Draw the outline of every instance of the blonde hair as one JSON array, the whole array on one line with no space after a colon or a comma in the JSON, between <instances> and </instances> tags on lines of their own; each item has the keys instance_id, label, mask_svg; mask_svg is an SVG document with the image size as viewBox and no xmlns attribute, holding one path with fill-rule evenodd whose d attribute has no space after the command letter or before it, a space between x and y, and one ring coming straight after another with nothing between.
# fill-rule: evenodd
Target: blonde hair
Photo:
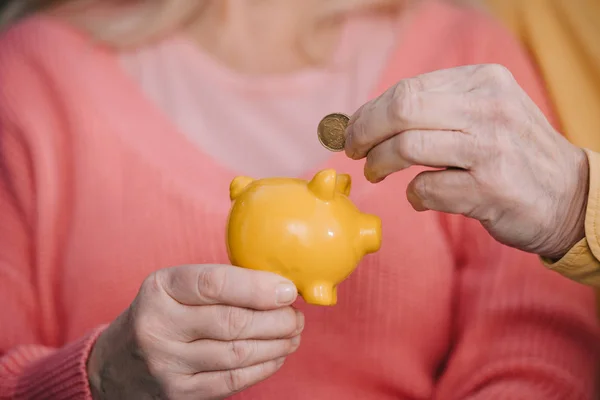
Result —
<instances>
[{"instance_id":1,"label":"blonde hair","mask_svg":"<svg viewBox=\"0 0 600 400\"><path fill-rule=\"evenodd\" d=\"M63 18L74 25L87 31L95 38L112 46L121 47L134 46L157 39L190 22L201 13L208 0L15 0L8 0L0 13L0 29L4 28L21 18L37 12L44 11ZM417 0L322 0L322 5L314 19L316 25L354 11L395 9L404 3Z\"/></svg>"}]
</instances>

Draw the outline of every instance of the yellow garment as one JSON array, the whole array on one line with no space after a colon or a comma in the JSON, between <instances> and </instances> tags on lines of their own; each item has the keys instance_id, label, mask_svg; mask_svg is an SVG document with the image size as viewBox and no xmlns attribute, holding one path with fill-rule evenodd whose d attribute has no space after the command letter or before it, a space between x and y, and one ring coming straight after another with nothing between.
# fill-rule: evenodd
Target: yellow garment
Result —
<instances>
[{"instance_id":1,"label":"yellow garment","mask_svg":"<svg viewBox=\"0 0 600 400\"><path fill-rule=\"evenodd\" d=\"M487 0L492 9L508 25L527 48L539 67L556 110L564 134L573 144L592 150L587 152L590 163L590 188L585 225L586 238L575 245L562 259L555 263L543 260L548 267L579 282L600 287L600 155L593 152L600 152L600 0Z\"/></svg>"},{"instance_id":2,"label":"yellow garment","mask_svg":"<svg viewBox=\"0 0 600 400\"><path fill-rule=\"evenodd\" d=\"M489 4L521 40L533 56L547 84L549 94L555 105L565 135L577 145L600 153L600 1L596 0L488 0Z\"/></svg>"},{"instance_id":3,"label":"yellow garment","mask_svg":"<svg viewBox=\"0 0 600 400\"><path fill-rule=\"evenodd\" d=\"M600 154L586 149L590 167L590 184L585 224L586 237L576 244L562 259L555 263L548 260L543 259L544 264L548 267L572 279L585 284L595 286L600 288L600 230Z\"/></svg>"}]
</instances>

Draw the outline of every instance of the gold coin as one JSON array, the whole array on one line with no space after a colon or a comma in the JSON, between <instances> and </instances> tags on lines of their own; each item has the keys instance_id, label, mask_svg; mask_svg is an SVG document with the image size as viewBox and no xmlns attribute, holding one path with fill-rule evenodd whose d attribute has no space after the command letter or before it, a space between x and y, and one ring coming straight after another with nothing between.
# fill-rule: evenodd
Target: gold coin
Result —
<instances>
[{"instance_id":1,"label":"gold coin","mask_svg":"<svg viewBox=\"0 0 600 400\"><path fill-rule=\"evenodd\" d=\"M333 114L326 115L320 122L317 129L317 132L320 143L326 148L331 151L336 152L343 151L345 144L345 131L349 121L349 117L347 115L339 113L331 113Z\"/></svg>"}]
</instances>

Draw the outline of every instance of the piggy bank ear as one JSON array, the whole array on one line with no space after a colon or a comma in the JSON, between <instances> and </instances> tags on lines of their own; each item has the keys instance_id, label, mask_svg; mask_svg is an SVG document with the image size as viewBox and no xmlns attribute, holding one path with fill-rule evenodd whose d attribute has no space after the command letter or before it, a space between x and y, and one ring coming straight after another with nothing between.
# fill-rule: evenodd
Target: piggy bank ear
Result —
<instances>
[{"instance_id":1,"label":"piggy bank ear","mask_svg":"<svg viewBox=\"0 0 600 400\"><path fill-rule=\"evenodd\" d=\"M336 191L345 195L345 196L349 196L350 195L351 187L351 179L350 175L346 174L339 174L338 176L337 174L336 185Z\"/></svg>"},{"instance_id":2,"label":"piggy bank ear","mask_svg":"<svg viewBox=\"0 0 600 400\"><path fill-rule=\"evenodd\" d=\"M318 172L308 184L309 190L317 197L322 200L329 200L333 199L336 191L337 183L337 174L335 170L331 169L329 169Z\"/></svg>"},{"instance_id":3,"label":"piggy bank ear","mask_svg":"<svg viewBox=\"0 0 600 400\"><path fill-rule=\"evenodd\" d=\"M243 176L238 176L231 181L230 188L230 199L233 201L245 190L248 185L254 181L254 179L249 177Z\"/></svg>"}]
</instances>

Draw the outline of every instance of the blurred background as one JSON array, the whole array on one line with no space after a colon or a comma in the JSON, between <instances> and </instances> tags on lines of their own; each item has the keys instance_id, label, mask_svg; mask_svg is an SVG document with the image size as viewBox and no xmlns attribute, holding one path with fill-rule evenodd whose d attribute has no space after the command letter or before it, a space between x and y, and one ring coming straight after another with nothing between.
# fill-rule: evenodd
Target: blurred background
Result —
<instances>
[{"instance_id":1,"label":"blurred background","mask_svg":"<svg viewBox=\"0 0 600 400\"><path fill-rule=\"evenodd\" d=\"M492 16L507 28L522 45L530 59L532 60L535 67L537 69L549 96L556 119L556 124L561 133L565 135L569 140L578 146L590 149L600 153L600 0L437 0L441 2L457 3L465 7L475 7ZM181 84L180 78L186 70L177 70L176 67L181 67L183 63L176 62L169 56L166 63L162 64L163 59L158 65L160 66L168 64L169 68L174 67L166 72L174 72L168 76L176 83L171 86L181 89L190 89L189 93L185 92L185 100L193 99L199 103L189 105L184 100L176 105L184 104L187 108L185 108L183 113L179 110L173 110L178 107L171 105L171 99L168 95L173 92L166 92L157 96L152 98L158 106L162 106L166 116L170 111L173 121L179 125L189 129L189 137L195 140L199 137L199 133L191 128L196 128L200 125L197 121L192 119L194 117L199 118L197 114L201 114L203 110L205 113L204 117L209 121L214 120L213 129L204 129L205 132L213 133L213 138L200 137L203 140L213 146L215 152L206 152L212 156L219 153L227 155L230 150L226 142L218 143L218 139L211 141L215 136L228 136L228 140L235 143L237 139L239 153L236 155L231 156L229 161L234 164L238 162L248 154L252 153L256 155L254 161L259 161L254 164L263 164L268 168L273 160L278 161L278 156L283 166L288 159L298 160L303 158L295 150L295 145L300 143L299 148L304 143L306 151L304 158L309 158L319 150L325 151L320 149L315 137L306 135L307 129L313 132L314 120L318 121L319 116L323 115L322 110L315 110L315 104L321 100L317 95L313 98L306 98L306 115L295 115L303 113L297 113L293 103L292 106L287 109L280 107L280 102L276 99L270 103L267 101L263 102L269 106L263 108L264 114L255 113L255 104L247 100L245 91L240 97L231 97L232 103L232 109L235 109L235 118L231 117L232 112L225 107L219 108L218 104L227 104L226 100L218 103L220 92L215 91L216 95L212 96L213 92L207 91L210 95L208 99L198 99L193 96L202 91L213 82L207 80L201 81L206 76L194 76L200 84L205 86L192 87L191 85ZM263 142L267 143L263 147L264 153L258 151L254 152L252 148L245 148L239 143L246 143L242 140L247 140L252 141L252 138L248 139L238 136L236 140L235 136L230 136L229 133L234 134L242 130L240 127L245 128L243 111L247 111L246 116L246 121L259 121L257 131L268 131L268 128L273 128L271 138L265 134ZM415 291L415 296L430 300L438 291L434 288L427 287L422 283L427 281L427 279L422 279L421 275L415 275L415 284L409 284L406 286ZM205 45L207 44L212 45L211 40L214 40L219 43L213 47L209 46L204 46L207 54L215 55L210 53L216 47L222 44L219 37L214 33L216 24L211 27L199 27L198 31L205 34L205 36L198 34L198 36L206 40L200 44ZM135 277L124 283L129 291L123 289L123 293L134 293L142 280L152 268L156 267L151 262L143 265L149 269L136 271L140 276L130 275ZM164 221L157 217L158 213L149 212L138 219L144 223L149 219L146 215L150 215L158 221L153 229L157 232L157 237L161 235L165 236L159 242L163 242L167 243L171 238L166 233L167 229L161 225L165 221L175 219L165 217ZM11 345L15 344L19 344L20 336L22 332L31 332L35 331L23 322L22 330L18 332L15 328L15 333L7 339L7 343ZM129 299L125 297L119 297L115 294L115 299L107 299L113 301L111 312L115 310L120 310L128 304ZM593 305L593 298L591 290L587 288L583 288L580 290L586 290L588 295L587 299L589 307L586 309L590 321L595 321ZM339 91L344 95L348 93L360 92L361 87L357 88L352 86L356 80L349 74L350 78L344 81L350 89L344 88L345 91ZM290 140L286 143L278 141L281 132L292 131L297 128L299 134L294 137L290 135ZM196 220L192 217L181 218L181 222L184 227L186 223L192 224L193 221L204 221L204 219L210 217L208 211L206 215L202 214L198 214ZM473 35L466 38L461 38L465 41L456 45L457 51L457 57L462 56L462 46L466 47L476 40L471 40ZM128 54L124 54L120 61L128 61L130 64L123 63L123 65L138 65L133 63L137 63L142 57L137 58ZM28 0L27 3L34 9L39 4L52 4L59 3L62 1L52 1ZM25 4L25 0L21 3L16 3L13 1L10 6L12 11L14 8L16 15L26 11L24 7L20 7L21 4ZM219 124L233 122L223 135L214 135L214 132L218 131ZM427 47L429 44L427 35L420 35L420 32L413 36L419 40L423 40L424 43L419 43L420 48ZM171 228L176 233L186 232L184 233L194 232L194 240L203 235L196 234L195 226L187 230L185 229L179 229ZM101 322L110 321L110 315L103 314L104 309L93 316ZM87 329L98 321L90 319L84 320L81 324L80 330ZM273 51L269 54L265 54L267 59L269 55L275 60L275 64L281 60L280 52ZM346 104L345 108L350 109L355 109L360 105L356 104L338 102L333 104L337 110L339 104ZM6 13L8 4L6 0L0 0L0 14ZM287 153L284 151L278 151L269 152L268 150L278 147L279 143L285 143L280 146L290 151ZM114 272L120 283L122 272L117 267L118 263L114 263L115 270ZM233 57L225 59L226 63L233 60L233 64L244 57L236 58L237 54L232 51ZM78 249L79 253L84 261L86 260L88 249ZM210 257L202 254L196 259L208 260L206 259L215 260L217 256L210 255ZM223 235L219 235L216 240L218 244L212 247L220 250ZM271 110L278 110L277 115L278 118L263 118L264 115L272 115ZM185 0L177 3L179 5L184 5L187 7L191 4L196 4L194 0L188 0L187 4ZM206 71L213 71L216 64L208 61ZM417 345L413 346L413 348L431 349L430 342L421 346ZM441 51L429 49L433 54L430 58L433 58L441 53ZM141 76L140 81L140 86L146 88L144 85L146 83L145 76ZM153 94L153 89L161 89L163 85L158 85L148 92L151 98ZM61 279L68 279L63 275L59 275L55 277L57 282L62 282ZM96 242L90 239L89 245L92 250L96 247ZM439 24L441 19L432 18L432 25ZM416 334L409 337L417 342L421 338ZM518 51L514 52L507 58L513 57L517 52L519 57L522 57L522 52ZM427 322L435 319L431 316L427 315L423 317ZM334 90L324 90L324 97L331 94ZM118 217L126 214L121 214L122 210L113 210ZM445 38L437 44L441 47L446 45ZM338 2L339 8L350 8L345 4ZM286 125L280 125L280 120L293 122ZM257 176L270 174L270 172L256 172ZM252 69L261 62L260 57L256 57L259 61L255 64L251 64ZM562 338L561 334L562 330L559 329L553 332ZM237 23L241 18L235 21L232 25L236 28L241 25ZM139 70L131 68L127 73L135 72L130 75L132 75ZM254 76L250 76L251 84L256 84ZM508 53L502 53L502 49L493 49L501 55ZM172 250L170 247L165 254L170 257ZM410 304L402 304L408 308L412 305L413 298L412 296ZM577 313L572 313L571 317L575 318L581 316ZM103 277L106 272L102 269L98 274ZM64 312L66 316L70 310L60 310L59 314ZM202 61L211 60L210 57L206 57L202 56ZM406 371L412 371L417 369L412 367L407 367ZM365 80L365 87L371 84L371 81ZM424 254L428 253L429 249L425 249L419 254ZM597 293L598 304L600 305L600 292ZM323 109L334 108L330 103ZM216 118L213 114L219 114L219 116L226 115L222 118ZM218 256L224 259L225 253L221 252ZM370 29L364 36L368 36L374 29ZM62 264L60 268L56 268L52 271L62 271ZM490 19L485 18L485 29ZM68 76L65 80L73 81L72 76ZM27 351L23 354L38 354L34 352ZM185 16L179 19L179 22L186 21ZM141 31L146 32L146 28L143 23ZM160 212L162 212L169 207L161 207ZM437 275L435 279L430 280L435 283L438 282ZM220 232L221 227L220 225L214 230ZM548 311L543 309L543 313L547 312L552 314L553 310ZM418 47L414 47L412 55L415 51L419 51ZM198 104L205 106L208 111L201 108ZM174 51L179 50L183 47L174 47ZM87 262L80 262L79 264L87 266ZM81 297L87 298L87 293L83 293ZM158 185L148 184L148 186L153 188ZM434 329L423 329L428 332L434 331ZM20 92L22 90L22 86L19 86L17 91ZM279 110L283 110L283 112L288 112L288 114L279 113ZM9 232L8 237L12 234L8 228L4 228ZM117 4L125 3L120 1L113 1ZM364 50L369 45L361 47L360 50ZM384 29L382 37L387 37ZM248 49L240 48L240 53ZM430 68L429 63L422 68ZM102 277L101 282L109 282ZM377 298L385 298L380 296L380 293L377 293ZM528 350L533 346L523 346ZM149 3L157 4L162 3L159 1ZM402 232L398 234L399 237L407 232ZM128 186L127 184L121 184L122 188ZM264 36L266 41L272 38ZM285 10L289 15L289 8L286 8ZM254 168L254 165L248 164L250 168ZM248 85L254 90L257 87ZM145 244L142 248L151 247ZM574 325L572 326L583 326L586 324ZM420 226L416 226L415 230L420 229ZM281 46L279 49L285 49L285 46ZM156 53L160 56L162 54L160 51ZM183 122L184 117L190 117ZM261 154L267 155L261 159ZM0 228L2 228L3 222L0 222ZM236 29L231 29L229 33L233 30L235 34ZM158 74L157 76L162 79L162 75ZM323 157L330 155L323 153ZM140 227L144 227L143 223L140 223ZM52 235L47 235L47 237L55 237ZM235 38L230 42L235 43ZM317 84L316 89L321 89ZM57 321L56 326L61 326ZM241 12L240 15L248 15ZM27 111L29 111L29 105L27 105ZM370 271L368 267L364 271ZM446 307L440 307L440 309L446 309ZM572 375L578 375L575 371ZM0 389L0 397L2 397L2 393ZM93 31L94 26L92 25L91 31ZM290 382L294 382L295 380L290 379ZM303 27L302 23L297 25ZM288 99L281 100L282 103ZM204 249L193 249L199 251ZM383 3L383 0L376 3ZM443 62L438 65L445 65ZM76 284L71 287L78 287ZM66 304L72 304L66 301L65 301ZM479 372L476 369L473 373ZM484 24L479 24L480 28ZM150 61L154 60L150 56ZM305 143L300 141L305 139ZM293 174L289 172L289 177ZM126 232L125 227L122 232ZM67 247L69 243L63 245ZM187 257L189 253L184 253ZM172 259L168 259L169 264ZM136 257L135 262L139 261ZM411 0L416 2L420 0ZM394 36L392 40L397 39ZM362 56L361 52L361 57L357 57L359 60ZM234 167L230 170L236 170ZM404 315L399 312L398 315ZM73 331L79 333L76 329ZM33 382L35 379L29 379ZM349 0L348 5L352 2ZM221 77L220 71L218 76ZM236 121L229 121L229 119L234 120ZM66 283L64 286L69 287ZM120 302L115 301L117 298ZM232 150L229 154L233 154ZM25 233L21 236L25 237ZM180 259L184 259L182 255ZM102 268L106 268L103 264ZM384 304L385 308L388 304ZM64 339L61 335L60 339ZM487 352L487 348L483 349ZM151 23L146 24L151 26ZM0 87L3 85L0 82ZM310 115L311 111L314 114ZM308 119L308 116L313 117ZM254 143L249 144L254 146ZM164 223L165 227L168 224ZM140 228L140 231L145 228ZM75 283L78 282L75 278ZM402 343L402 340L397 341ZM279 23L280 26L284 24ZM407 60L402 59L403 62ZM78 302L71 302L74 304ZM187 49L190 50L188 45ZM256 47L260 50L259 46ZM128 255L125 251L124 254ZM176 256L175 259L179 260ZM361 31L363 35L365 33ZM323 37L327 37L325 34ZM275 43L280 45L281 43ZM145 52L143 55L147 55ZM339 100L338 98L333 100ZM194 133L196 136L194 139ZM216 155L214 158L218 158ZM162 195L162 192L158 194ZM104 192L102 195L106 195ZM194 209L192 206L190 209ZM73 264L77 264L75 261ZM446 285L448 282L444 282ZM9 301L7 304L11 304ZM511 302L505 302L508 304ZM67 337L65 333L64 337ZM139 264L142 265L141 261ZM376 343L375 339L373 342ZM300 2L301 0L296 0ZM272 41L277 42L277 40ZM185 129L180 130L185 131ZM211 247L207 245L206 247ZM376 329L371 330L376 331ZM345 353L345 351L340 353Z\"/></svg>"}]
</instances>

